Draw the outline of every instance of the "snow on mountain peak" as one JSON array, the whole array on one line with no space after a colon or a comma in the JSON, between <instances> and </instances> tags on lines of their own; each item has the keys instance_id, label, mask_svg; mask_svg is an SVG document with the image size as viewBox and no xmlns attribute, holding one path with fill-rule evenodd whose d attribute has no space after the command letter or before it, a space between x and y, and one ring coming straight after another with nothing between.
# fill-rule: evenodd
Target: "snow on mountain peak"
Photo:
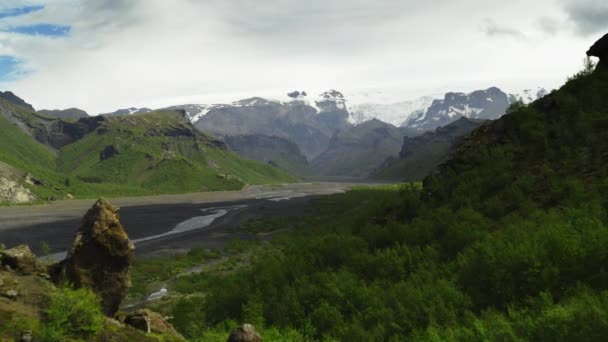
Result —
<instances>
[{"instance_id":1,"label":"snow on mountain peak","mask_svg":"<svg viewBox=\"0 0 608 342\"><path fill-rule=\"evenodd\" d=\"M516 93L510 94L509 98L511 103L519 101L525 103L523 104L528 104L533 102L540 98L545 96L549 94L549 92L547 89L540 87L533 89L525 89Z\"/></svg>"},{"instance_id":2,"label":"snow on mountain peak","mask_svg":"<svg viewBox=\"0 0 608 342\"><path fill-rule=\"evenodd\" d=\"M359 124L373 119L377 119L399 127L402 124L410 117L417 114L425 112L430 106L435 98L428 96L424 96L416 99L394 103L386 104L366 103L352 106L350 109L352 123Z\"/></svg>"}]
</instances>

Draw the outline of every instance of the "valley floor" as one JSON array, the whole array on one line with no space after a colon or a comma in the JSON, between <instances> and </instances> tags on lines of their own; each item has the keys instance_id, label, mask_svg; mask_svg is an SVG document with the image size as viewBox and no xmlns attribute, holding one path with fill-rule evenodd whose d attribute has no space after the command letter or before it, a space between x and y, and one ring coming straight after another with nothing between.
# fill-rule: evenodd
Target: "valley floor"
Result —
<instances>
[{"instance_id":1,"label":"valley floor","mask_svg":"<svg viewBox=\"0 0 608 342\"><path fill-rule=\"evenodd\" d=\"M240 191L231 191L110 199L114 205L121 207L121 221L130 238L136 241L136 253L140 256L155 255L182 251L194 247L221 248L234 239L251 239L254 235L233 231L235 227L253 216L276 217L301 215L311 197L344 192L355 185L354 183L299 183L277 186L252 186ZM30 245L36 253L41 254L43 250L60 253L68 249L71 244L81 219L94 200L57 201L48 205L0 207L0 242L9 247L22 243Z\"/></svg>"}]
</instances>

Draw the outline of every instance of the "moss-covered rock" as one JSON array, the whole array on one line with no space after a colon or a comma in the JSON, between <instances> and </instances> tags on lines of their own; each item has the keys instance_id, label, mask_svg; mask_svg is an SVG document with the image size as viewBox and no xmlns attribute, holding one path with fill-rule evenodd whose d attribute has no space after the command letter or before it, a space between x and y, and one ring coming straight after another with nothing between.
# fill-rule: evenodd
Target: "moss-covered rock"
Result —
<instances>
[{"instance_id":1,"label":"moss-covered rock","mask_svg":"<svg viewBox=\"0 0 608 342\"><path fill-rule=\"evenodd\" d=\"M101 299L104 314L111 317L116 313L130 286L130 268L134 253L134 245L129 239L119 220L119 209L114 207L101 197L86 214L78 231L71 249L66 259L53 267L53 278L56 283L66 282L78 288L83 287L92 289Z\"/></svg>"}]
</instances>

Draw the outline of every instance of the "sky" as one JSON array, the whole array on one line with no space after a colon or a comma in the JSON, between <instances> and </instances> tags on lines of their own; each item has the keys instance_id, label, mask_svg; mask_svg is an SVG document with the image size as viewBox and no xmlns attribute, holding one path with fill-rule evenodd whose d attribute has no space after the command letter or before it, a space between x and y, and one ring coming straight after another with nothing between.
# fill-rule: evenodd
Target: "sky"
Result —
<instances>
[{"instance_id":1,"label":"sky","mask_svg":"<svg viewBox=\"0 0 608 342\"><path fill-rule=\"evenodd\" d=\"M511 92L538 87L555 88L580 69L587 48L608 31L608 0L305 0L0 0L0 90L10 90L39 109L80 108L95 114L133 106L155 108L188 103L223 103L254 96L273 97L295 90L311 93L334 89L343 92L351 103L371 102L390 103L451 91L469 91L496 86Z\"/></svg>"}]
</instances>

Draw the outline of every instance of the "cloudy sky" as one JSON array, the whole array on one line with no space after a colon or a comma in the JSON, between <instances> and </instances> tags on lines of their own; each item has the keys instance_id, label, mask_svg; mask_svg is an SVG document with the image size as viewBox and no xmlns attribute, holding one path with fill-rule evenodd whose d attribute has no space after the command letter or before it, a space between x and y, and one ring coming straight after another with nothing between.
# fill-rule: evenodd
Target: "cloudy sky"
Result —
<instances>
[{"instance_id":1,"label":"cloudy sky","mask_svg":"<svg viewBox=\"0 0 608 342\"><path fill-rule=\"evenodd\" d=\"M341 90L354 102L390 102L449 91L465 91L496 86L512 91L541 86L556 87L580 68L585 50L608 30L608 1L600 0L282 0L0 0L0 90L12 90L39 109L78 107L94 114L132 106L158 107L187 103L219 103L246 97L280 95L292 90L320 91L331 88Z\"/></svg>"}]
</instances>

